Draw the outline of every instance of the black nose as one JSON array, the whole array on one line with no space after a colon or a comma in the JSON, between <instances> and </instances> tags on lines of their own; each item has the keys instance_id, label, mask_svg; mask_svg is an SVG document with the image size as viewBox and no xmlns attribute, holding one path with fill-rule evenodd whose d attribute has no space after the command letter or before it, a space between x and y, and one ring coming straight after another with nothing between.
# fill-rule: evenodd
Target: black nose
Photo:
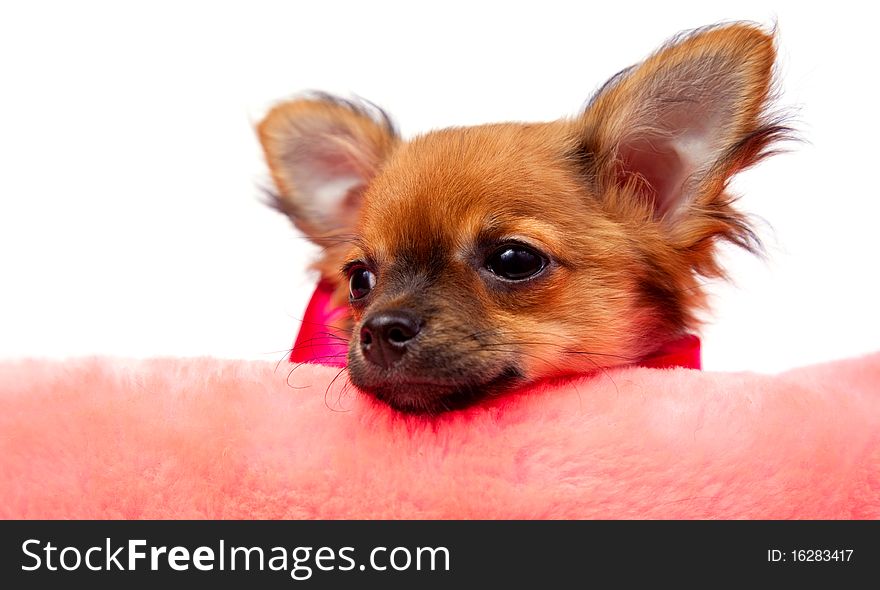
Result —
<instances>
[{"instance_id":1,"label":"black nose","mask_svg":"<svg viewBox=\"0 0 880 590\"><path fill-rule=\"evenodd\" d=\"M371 362L384 368L388 368L399 360L406 352L411 342L419 332L421 328L419 319L409 312L401 311L391 311L374 314L365 321L360 332L360 342L363 355Z\"/></svg>"}]
</instances>

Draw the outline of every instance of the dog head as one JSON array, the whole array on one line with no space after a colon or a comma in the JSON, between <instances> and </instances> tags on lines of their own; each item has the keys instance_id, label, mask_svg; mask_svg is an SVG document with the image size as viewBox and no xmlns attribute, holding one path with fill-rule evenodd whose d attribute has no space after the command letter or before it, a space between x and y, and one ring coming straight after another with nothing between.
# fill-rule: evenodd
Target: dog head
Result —
<instances>
[{"instance_id":1,"label":"dog head","mask_svg":"<svg viewBox=\"0 0 880 590\"><path fill-rule=\"evenodd\" d=\"M641 64L628 68L608 81L578 116L545 123L507 123L434 131L407 141L399 137L387 116L373 106L318 94L276 106L260 124L259 133L277 190L276 206L325 251L317 267L350 303L351 317L348 365L353 383L401 410L431 412L466 405L477 398L550 375L585 372L635 361L664 343L696 328L705 297L699 278L722 276L714 251L720 240L755 250L758 243L744 216L735 210L725 188L733 174L759 161L787 130L768 114L775 52L773 36L756 27L739 24L700 30L673 40Z\"/></svg>"}]
</instances>

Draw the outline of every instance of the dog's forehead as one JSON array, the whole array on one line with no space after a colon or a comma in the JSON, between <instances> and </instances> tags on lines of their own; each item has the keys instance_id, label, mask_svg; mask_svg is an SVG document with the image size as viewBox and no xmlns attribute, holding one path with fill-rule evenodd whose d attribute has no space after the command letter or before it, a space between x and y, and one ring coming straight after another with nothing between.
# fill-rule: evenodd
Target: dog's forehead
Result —
<instances>
[{"instance_id":1,"label":"dog's forehead","mask_svg":"<svg viewBox=\"0 0 880 590\"><path fill-rule=\"evenodd\" d=\"M416 138L400 147L384 166L367 191L361 215L360 235L373 248L391 253L418 252L419 258L455 248L492 226L508 233L517 220L533 220L540 216L552 222L553 213L563 216L572 212L565 207L566 199L580 199L582 186L568 156L569 143L563 130L554 124L502 124L440 130Z\"/></svg>"}]
</instances>

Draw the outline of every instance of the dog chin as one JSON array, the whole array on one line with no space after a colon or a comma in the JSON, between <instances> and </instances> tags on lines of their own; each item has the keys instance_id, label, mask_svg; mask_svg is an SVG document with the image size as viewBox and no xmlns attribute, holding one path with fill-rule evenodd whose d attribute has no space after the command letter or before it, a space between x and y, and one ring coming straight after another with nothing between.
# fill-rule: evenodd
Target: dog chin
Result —
<instances>
[{"instance_id":1,"label":"dog chin","mask_svg":"<svg viewBox=\"0 0 880 590\"><path fill-rule=\"evenodd\" d=\"M437 414L447 411L462 409L473 405L486 398L508 391L523 382L523 377L516 368L510 367L493 377L486 380L469 383L452 383L417 381L401 381L369 385L360 385L355 378L351 379L359 389L400 412L412 414Z\"/></svg>"}]
</instances>

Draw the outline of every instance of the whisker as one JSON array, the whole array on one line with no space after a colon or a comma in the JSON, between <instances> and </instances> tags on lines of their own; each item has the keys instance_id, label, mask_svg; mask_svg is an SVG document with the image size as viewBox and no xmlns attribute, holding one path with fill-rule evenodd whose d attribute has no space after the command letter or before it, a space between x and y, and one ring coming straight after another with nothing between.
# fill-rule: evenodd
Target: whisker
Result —
<instances>
[{"instance_id":1,"label":"whisker","mask_svg":"<svg viewBox=\"0 0 880 590\"><path fill-rule=\"evenodd\" d=\"M289 388L294 389L306 389L310 386L295 386L290 383L290 379L292 375L295 371L306 363L304 362L300 362L295 365L289 372L286 379L286 383Z\"/></svg>"},{"instance_id":2,"label":"whisker","mask_svg":"<svg viewBox=\"0 0 880 590\"><path fill-rule=\"evenodd\" d=\"M341 411L349 411L347 410L337 410L333 408L329 405L327 401L327 397L333 385L336 381L343 373L347 371L347 367L343 367L334 377L327 386L324 393L324 403L326 407L332 411L336 412Z\"/></svg>"},{"instance_id":3,"label":"whisker","mask_svg":"<svg viewBox=\"0 0 880 590\"><path fill-rule=\"evenodd\" d=\"M283 355L278 361L275 366L275 369L273 370L273 374L277 373L278 370L282 361L289 359L293 351L292 347L291 349L287 349L284 353L284 357Z\"/></svg>"},{"instance_id":4,"label":"whisker","mask_svg":"<svg viewBox=\"0 0 880 590\"><path fill-rule=\"evenodd\" d=\"M350 379L344 382L336 401L338 406L342 409L342 398L350 395L353 385ZM347 412L351 410L343 409L339 411L343 411Z\"/></svg>"},{"instance_id":5,"label":"whisker","mask_svg":"<svg viewBox=\"0 0 880 590\"><path fill-rule=\"evenodd\" d=\"M338 359L347 355L340 353L341 354L320 355L308 361L297 362L294 367L289 372L286 381L289 388L296 389L308 389L311 385L301 386L295 386L290 383L290 378L295 371L304 365L313 364L312 361L319 360L325 360Z\"/></svg>"},{"instance_id":6,"label":"whisker","mask_svg":"<svg viewBox=\"0 0 880 590\"><path fill-rule=\"evenodd\" d=\"M318 335L296 343L290 351L291 353L295 350L301 350L305 348L313 348L316 346L332 344L347 343L349 339L341 338L334 338L329 335Z\"/></svg>"}]
</instances>

